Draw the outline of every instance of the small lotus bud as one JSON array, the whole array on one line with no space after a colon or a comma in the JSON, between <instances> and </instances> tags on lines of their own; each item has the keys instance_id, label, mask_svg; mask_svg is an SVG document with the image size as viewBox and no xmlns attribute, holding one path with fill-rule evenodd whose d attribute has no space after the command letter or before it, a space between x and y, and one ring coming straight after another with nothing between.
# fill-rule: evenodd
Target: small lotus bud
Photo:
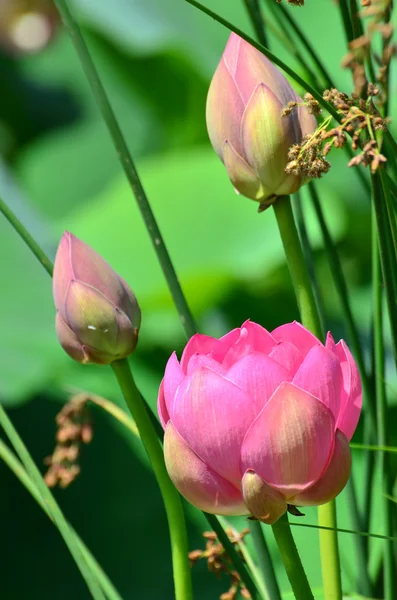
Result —
<instances>
[{"instance_id":1,"label":"small lotus bud","mask_svg":"<svg viewBox=\"0 0 397 600\"><path fill-rule=\"evenodd\" d=\"M264 208L278 197L296 192L305 181L303 175L284 171L288 162L288 153L291 146L300 143L305 136L313 133L316 128L316 120L282 74L266 57L244 40L232 32L220 62L214 75L208 92L206 116L208 132L212 145L226 167L229 177L237 192L260 203Z\"/></svg>"},{"instance_id":2,"label":"small lotus bud","mask_svg":"<svg viewBox=\"0 0 397 600\"><path fill-rule=\"evenodd\" d=\"M141 314L136 298L127 284L110 266L103 258L87 245L69 232L64 232L59 245L54 265L53 286L54 301L57 310L56 321L57 336L63 348L74 360L83 363L109 364L115 360L127 357L136 347L141 318Z\"/></svg>"}]
</instances>

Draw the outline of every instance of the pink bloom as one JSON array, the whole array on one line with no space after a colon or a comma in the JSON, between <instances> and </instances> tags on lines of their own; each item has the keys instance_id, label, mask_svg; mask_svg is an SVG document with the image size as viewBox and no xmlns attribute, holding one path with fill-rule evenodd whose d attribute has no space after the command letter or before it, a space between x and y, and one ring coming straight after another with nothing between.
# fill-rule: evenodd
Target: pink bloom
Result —
<instances>
[{"instance_id":1,"label":"pink bloom","mask_svg":"<svg viewBox=\"0 0 397 600\"><path fill-rule=\"evenodd\" d=\"M300 175L287 174L285 170L288 160L288 151L293 144L300 143L303 137L314 132L317 123L305 106L298 107L288 116L282 117L281 112L290 101L302 103L302 99L297 95L281 72L263 55L251 45L232 32L229 38L226 48L212 80L207 99L207 126L210 139L215 150L224 163L230 179L237 191L250 199L257 200L264 206L271 203L276 197L296 192L304 182Z\"/></svg>"},{"instance_id":2,"label":"pink bloom","mask_svg":"<svg viewBox=\"0 0 397 600\"><path fill-rule=\"evenodd\" d=\"M361 409L361 386L357 365L343 340L336 344L329 333L325 346L298 322L283 325L270 333L258 324L248 321L220 339L198 334L192 337L185 348L179 363L174 352L167 364L158 399L158 410L165 432L164 452L169 475L182 495L197 507L208 512L227 515L252 514L266 523L273 523L287 510L287 504L306 506L325 503L341 492L349 477L351 465L349 442L356 428Z\"/></svg>"},{"instance_id":3,"label":"pink bloom","mask_svg":"<svg viewBox=\"0 0 397 600\"><path fill-rule=\"evenodd\" d=\"M126 357L133 351L137 343L141 317L140 311L136 298L126 282L115 272L105 260L90 247L69 232L65 232L61 239L55 260L53 278L53 292L55 305L57 310L56 321L57 336L63 348L74 360L83 363L107 364L117 359Z\"/></svg>"}]
</instances>

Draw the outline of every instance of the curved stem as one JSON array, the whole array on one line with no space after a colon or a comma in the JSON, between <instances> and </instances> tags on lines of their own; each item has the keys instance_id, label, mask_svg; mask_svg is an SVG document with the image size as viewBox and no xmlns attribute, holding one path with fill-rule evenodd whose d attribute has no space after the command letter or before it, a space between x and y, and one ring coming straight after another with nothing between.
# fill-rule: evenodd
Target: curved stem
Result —
<instances>
[{"instance_id":1,"label":"curved stem","mask_svg":"<svg viewBox=\"0 0 397 600\"><path fill-rule=\"evenodd\" d=\"M5 217L27 245L45 269L50 276L52 276L53 270L53 263L34 239L14 213L3 200L4 199L0 198L0 211Z\"/></svg>"},{"instance_id":2,"label":"curved stem","mask_svg":"<svg viewBox=\"0 0 397 600\"><path fill-rule=\"evenodd\" d=\"M0 424L21 460L40 494L47 511L56 525L79 569L81 574L85 581L92 597L95 600L106 600L96 575L92 571L83 555L81 547L77 543L76 539L54 497L44 481L39 470L33 460L23 441L16 430L1 404L0 405Z\"/></svg>"},{"instance_id":3,"label":"curved stem","mask_svg":"<svg viewBox=\"0 0 397 600\"><path fill-rule=\"evenodd\" d=\"M69 32L84 71L91 88L101 114L110 134L120 162L131 187L151 240L171 293L180 318L189 339L196 331L194 320L186 300L163 238L145 192L133 160L111 105L79 28L69 10L66 0L54 0L64 23Z\"/></svg>"},{"instance_id":4,"label":"curved stem","mask_svg":"<svg viewBox=\"0 0 397 600\"><path fill-rule=\"evenodd\" d=\"M277 199L273 205L280 233L300 312L303 325L321 340L322 336L321 325L317 309L296 227L289 197L285 196ZM340 562L337 537L336 531L328 530L320 530L319 536L325 600L341 600L342 596ZM329 527L335 529L337 525L336 518L335 499L328 504L318 507L318 518L320 526Z\"/></svg>"},{"instance_id":5,"label":"curved stem","mask_svg":"<svg viewBox=\"0 0 397 600\"><path fill-rule=\"evenodd\" d=\"M193 600L190 564L188 558L188 543L185 519L182 504L179 494L169 478L165 465L163 451L146 409L145 405L137 388L127 360L121 359L111 364L128 407L135 421L141 438L149 458L161 492L169 524L176 600Z\"/></svg>"},{"instance_id":6,"label":"curved stem","mask_svg":"<svg viewBox=\"0 0 397 600\"><path fill-rule=\"evenodd\" d=\"M6 464L47 515L52 520L51 515L37 487L21 463L15 455L1 439L0 441L0 457ZM76 542L88 565L97 578L104 593L106 594L107 600L122 600L121 596L88 548L69 523L69 527L76 540Z\"/></svg>"},{"instance_id":7,"label":"curved stem","mask_svg":"<svg viewBox=\"0 0 397 600\"><path fill-rule=\"evenodd\" d=\"M271 557L265 537L260 521L255 520L251 521L249 526L254 544L257 560L262 577L262 583L266 590L266 594L267 600L281 600L281 595Z\"/></svg>"},{"instance_id":8,"label":"curved stem","mask_svg":"<svg viewBox=\"0 0 397 600\"><path fill-rule=\"evenodd\" d=\"M296 600L315 600L302 565L300 557L293 538L288 520L287 512L277 522L272 525L272 530L286 570L288 578L291 584Z\"/></svg>"}]
</instances>

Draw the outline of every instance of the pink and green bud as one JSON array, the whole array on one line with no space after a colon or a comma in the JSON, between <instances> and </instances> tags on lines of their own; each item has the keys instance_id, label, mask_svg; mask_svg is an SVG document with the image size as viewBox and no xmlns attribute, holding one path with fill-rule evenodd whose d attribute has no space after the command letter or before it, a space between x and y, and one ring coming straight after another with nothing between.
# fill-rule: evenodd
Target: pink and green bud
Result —
<instances>
[{"instance_id":1,"label":"pink and green bud","mask_svg":"<svg viewBox=\"0 0 397 600\"><path fill-rule=\"evenodd\" d=\"M136 298L126 282L118 275L102 257L86 244L68 232L64 232L59 245L54 265L53 284L53 292L56 309L56 329L58 338L65 351L75 360L82 363L108 364L131 354L136 347L141 318L141 314Z\"/></svg>"},{"instance_id":2,"label":"pink and green bud","mask_svg":"<svg viewBox=\"0 0 397 600\"><path fill-rule=\"evenodd\" d=\"M304 327L296 322L283 325L270 333L257 324L248 321L218 340L201 334L193 336L188 343L179 362L174 352L168 361L158 398L158 412L165 431L164 451L166 464L170 477L181 494L195 506L210 513L229 515L251 514L265 523L274 523L287 509L288 505L303 506L319 505L329 501L342 491L350 475L351 461L349 442L358 423L362 400L360 377L352 355L343 341L336 344L329 333L325 346Z\"/></svg>"},{"instance_id":3,"label":"pink and green bud","mask_svg":"<svg viewBox=\"0 0 397 600\"><path fill-rule=\"evenodd\" d=\"M282 112L289 102L301 104L302 100L296 93L282 74L265 56L244 40L232 33L210 85L207 101L207 128L212 145L226 167L229 177L237 192L261 203L263 209L278 197L296 192L305 181L301 175L286 174L285 168L288 162L288 152L291 146L300 143L304 136L314 133L316 126L316 120L308 111L307 107L302 105L293 110L288 116L282 116Z\"/></svg>"}]
</instances>

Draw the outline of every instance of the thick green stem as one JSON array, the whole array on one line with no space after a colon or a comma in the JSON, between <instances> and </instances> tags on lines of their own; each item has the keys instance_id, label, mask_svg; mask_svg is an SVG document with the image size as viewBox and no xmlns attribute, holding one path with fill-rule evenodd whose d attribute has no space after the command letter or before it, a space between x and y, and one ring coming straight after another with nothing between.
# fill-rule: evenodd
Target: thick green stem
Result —
<instances>
[{"instance_id":1,"label":"thick green stem","mask_svg":"<svg viewBox=\"0 0 397 600\"><path fill-rule=\"evenodd\" d=\"M268 547L261 524L259 521L254 520L250 522L250 529L256 554L257 560L262 577L262 583L266 590L267 600L281 600L281 595L271 557Z\"/></svg>"},{"instance_id":2,"label":"thick green stem","mask_svg":"<svg viewBox=\"0 0 397 600\"><path fill-rule=\"evenodd\" d=\"M6 464L52 521L51 515L37 487L21 463L7 445L0 440L0 457ZM102 589L108 600L122 600L121 596L88 548L80 538L75 530L68 524L71 531L81 552L93 574L97 577Z\"/></svg>"},{"instance_id":3,"label":"thick green stem","mask_svg":"<svg viewBox=\"0 0 397 600\"><path fill-rule=\"evenodd\" d=\"M0 198L0 211L5 217L27 245L51 277L52 276L53 268L53 264L40 246L33 238L21 222L14 213L3 200L4 199Z\"/></svg>"},{"instance_id":4,"label":"thick green stem","mask_svg":"<svg viewBox=\"0 0 397 600\"><path fill-rule=\"evenodd\" d=\"M69 10L66 0L54 0L63 21L70 34L71 39L89 83L101 114L111 136L116 152L126 176L129 182L150 237L159 262L167 282L180 318L188 337L192 336L196 330L195 324L161 233L140 179L132 157L104 88L80 30Z\"/></svg>"},{"instance_id":5,"label":"thick green stem","mask_svg":"<svg viewBox=\"0 0 397 600\"><path fill-rule=\"evenodd\" d=\"M273 205L286 257L301 317L302 323L319 338L322 339L322 332L321 325L313 292L298 233L296 227L289 196L284 196L277 199Z\"/></svg>"},{"instance_id":6,"label":"thick green stem","mask_svg":"<svg viewBox=\"0 0 397 600\"><path fill-rule=\"evenodd\" d=\"M295 223L289 197L285 196L278 199L273 205L291 276L300 312L303 325L321 340L322 336L321 325L317 309ZM342 600L340 560L338 548L337 533L331 530L319 530L321 559L324 587L324 600ZM319 525L336 529L337 525L336 516L335 500L318 508L318 515Z\"/></svg>"},{"instance_id":7,"label":"thick green stem","mask_svg":"<svg viewBox=\"0 0 397 600\"><path fill-rule=\"evenodd\" d=\"M179 494L169 478L165 465L163 451L139 391L136 386L127 359L122 359L112 363L112 367L117 379L126 402L138 428L140 436L149 458L161 492L169 524L176 600L192 600L193 596L190 567L188 557L188 540L184 512Z\"/></svg>"},{"instance_id":8,"label":"thick green stem","mask_svg":"<svg viewBox=\"0 0 397 600\"><path fill-rule=\"evenodd\" d=\"M301 562L301 560L295 542L293 538L288 520L287 512L276 522L271 526L287 573L288 578L291 584L296 600L314 600L312 592Z\"/></svg>"},{"instance_id":9,"label":"thick green stem","mask_svg":"<svg viewBox=\"0 0 397 600\"><path fill-rule=\"evenodd\" d=\"M79 569L81 574L85 581L92 597L95 600L106 600L96 575L92 572L72 531L56 501L43 479L38 469L24 443L12 423L1 404L0 405L0 424L21 460L35 485L49 514L56 525Z\"/></svg>"},{"instance_id":10,"label":"thick green stem","mask_svg":"<svg viewBox=\"0 0 397 600\"><path fill-rule=\"evenodd\" d=\"M388 441L387 434L387 405L385 383L385 354L383 332L382 297L383 297L382 280L379 256L378 240L375 216L373 214L372 236L373 274L374 330L375 380L377 423L377 442L379 446L387 446ZM391 506L387 495L391 493L390 479L389 458L386 453L380 452L378 458L378 465L382 480L382 513L384 534L389 537L392 533ZM397 592L394 583L394 575L395 571L393 553L393 543L388 541L384 543L384 568L383 572L384 596L385 600L396 600Z\"/></svg>"}]
</instances>

